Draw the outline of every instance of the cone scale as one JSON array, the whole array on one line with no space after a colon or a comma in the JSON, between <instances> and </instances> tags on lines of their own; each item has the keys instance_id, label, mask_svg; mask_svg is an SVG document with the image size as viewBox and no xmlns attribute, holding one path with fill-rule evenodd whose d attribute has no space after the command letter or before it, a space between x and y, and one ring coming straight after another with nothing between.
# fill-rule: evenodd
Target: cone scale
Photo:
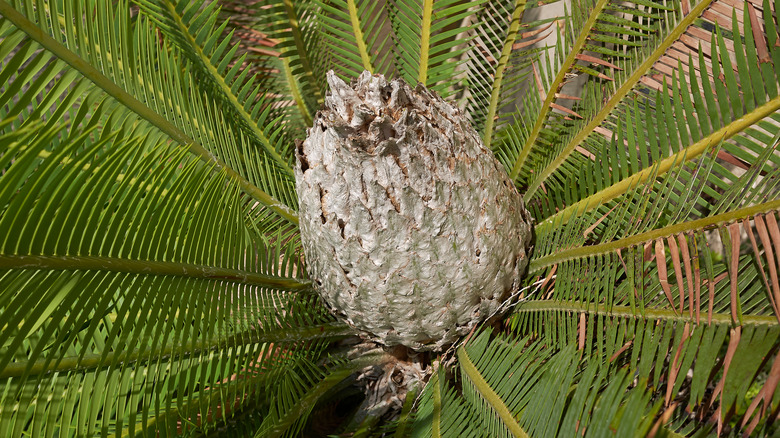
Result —
<instances>
[{"instance_id":1,"label":"cone scale","mask_svg":"<svg viewBox=\"0 0 780 438\"><path fill-rule=\"evenodd\" d=\"M419 351L440 351L499 309L502 303L518 290L521 276L527 265L531 234L530 217L517 190L494 155L487 150L463 113L421 85L413 89L401 80L387 82L383 76L364 72L351 87L330 71L327 78L331 89L304 142L296 146L296 187L300 203L300 227L307 268L315 288L335 314L373 339L388 346L401 344Z\"/></svg>"}]
</instances>

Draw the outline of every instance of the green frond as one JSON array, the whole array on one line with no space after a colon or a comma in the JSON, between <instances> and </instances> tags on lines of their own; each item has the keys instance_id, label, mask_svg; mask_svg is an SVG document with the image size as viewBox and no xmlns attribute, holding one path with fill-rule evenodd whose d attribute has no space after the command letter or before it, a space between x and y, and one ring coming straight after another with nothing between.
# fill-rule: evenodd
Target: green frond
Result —
<instances>
[{"instance_id":1,"label":"green frond","mask_svg":"<svg viewBox=\"0 0 780 438\"><path fill-rule=\"evenodd\" d=\"M393 436L396 438L402 438L408 436L407 430L412 426L416 414L414 411L417 397L420 393L421 385L418 384L407 392L401 412L397 420L390 425L394 433Z\"/></svg>"},{"instance_id":2,"label":"green frond","mask_svg":"<svg viewBox=\"0 0 780 438\"><path fill-rule=\"evenodd\" d=\"M297 77L294 73L290 58L281 56L280 46L284 42L270 37L269 33L276 34L263 14L256 15L255 4L249 5L239 1L218 0L220 7L218 11L219 19L229 25L222 30L222 38L230 39L229 45L238 45L234 57L242 60L241 73L253 78L252 82L264 95L264 100L272 105L275 112L283 116L287 136L291 138L303 138L305 129L312 125L312 110L316 109L316 102L312 102L312 96L305 91L306 81ZM245 74L243 70L250 70ZM259 4L261 11L263 5Z\"/></svg>"},{"instance_id":3,"label":"green frond","mask_svg":"<svg viewBox=\"0 0 780 438\"><path fill-rule=\"evenodd\" d=\"M775 54L774 18L751 4L714 23L713 9L723 7L716 1L681 5L651 42L625 59L610 61L625 70L612 76L615 82L591 80L575 109L584 119L565 123L544 122L543 126L556 136L529 153L521 178L528 190L525 197L540 223L536 228L537 242L526 283L542 284L531 298L518 304L509 324L519 337L533 335L546 345L561 349L576 347L588 362L600 362L609 367L635 369L641 386L646 386L653 399L662 403L665 414L654 422L669 429L666 433L686 436L775 430L771 414L778 406L775 377L780 317L776 246L778 198L777 74L767 63ZM533 134L527 126L508 129L506 157L521 150ZM767 26L766 34L755 26Z\"/></svg>"},{"instance_id":4,"label":"green frond","mask_svg":"<svg viewBox=\"0 0 780 438\"><path fill-rule=\"evenodd\" d=\"M236 407L261 397L266 386L261 368L283 344L292 356L301 342L320 342L350 334L313 301L305 283L286 276L280 260L287 251L281 241L271 247L245 225L240 188L180 148L164 143L151 147L135 128L103 123L100 116L91 116L69 133L65 126L33 119L0 136L2 169L0 202L4 207L0 213L2 268L0 276L0 371L7 383L0 405L3 435L57 436L68 429L87 436L102 430L121 432L209 428L216 412L230 415L224 401L236 399ZM211 360L219 352L221 366Z\"/></svg>"},{"instance_id":5,"label":"green frond","mask_svg":"<svg viewBox=\"0 0 780 438\"><path fill-rule=\"evenodd\" d=\"M278 386L277 392L268 415L255 434L256 438L271 438L285 436L298 436L316 402L326 393L352 374L367 366L378 363L382 360L382 355L367 355L358 359L350 361L342 360L336 360L325 369L310 361L300 360L297 365L295 374L287 372L277 375L281 382Z\"/></svg>"},{"instance_id":6,"label":"green frond","mask_svg":"<svg viewBox=\"0 0 780 438\"><path fill-rule=\"evenodd\" d=\"M470 15L469 9L482 6L483 1L471 2L461 2L457 0L399 0L390 10L389 17L395 39L395 50L393 54L400 77L412 84L419 82L445 97L453 93L453 87L459 79L456 68L464 61L463 57L469 48L466 44L471 38L462 39L458 36L469 31L471 26L462 27L461 23Z\"/></svg>"},{"instance_id":7,"label":"green frond","mask_svg":"<svg viewBox=\"0 0 780 438\"><path fill-rule=\"evenodd\" d=\"M218 13L215 2L200 10L200 5L184 0L176 2L169 0L137 0L143 12L151 19L180 52L183 58L187 60L187 67L195 71L197 79L193 84L211 92L210 97L216 97L220 102L220 111L229 115L226 120L256 145L257 153L262 150L267 156L288 178L292 178L291 159L291 140L280 138L273 144L270 139L275 116L268 113L266 108L271 104L259 96L260 89L255 85L257 79L249 76L250 69L241 69L245 57L234 59L238 45L229 46L230 39L223 36L227 20L217 27Z\"/></svg>"},{"instance_id":8,"label":"green frond","mask_svg":"<svg viewBox=\"0 0 780 438\"><path fill-rule=\"evenodd\" d=\"M739 86L734 71L739 64L760 65L755 57L756 44L747 39L745 44L735 43L732 51L726 44L721 31L709 34L710 44L676 57L673 61L666 58L653 64L664 74L643 76L639 68L633 75L637 80L632 93L611 109L602 123L575 134L570 143L565 140L560 145L566 145L559 155L551 154L548 165L543 160L534 172L540 185L545 177L545 187L557 192L568 191L574 181L592 173L595 167L620 169L609 173L608 181L596 174L592 185L578 184L577 191L560 197L561 203L549 197L539 205L540 216L548 216L556 209L561 217L568 217L575 209L592 208L626 192L634 185L647 180L656 172L662 174L683 158L691 160L725 140L721 155L748 167L761 148L759 142L766 142L777 133L775 113L778 109L776 75L765 69L757 75L771 81L762 83L762 92L743 96L736 95ZM539 184L533 184L525 198L533 205L533 198L539 198L539 192L532 190ZM593 107L606 98L595 92L589 99ZM744 24L749 35L753 33L749 17ZM688 34L703 36L698 29L687 29ZM572 148L580 148L580 153L571 155ZM603 111L591 124L607 114ZM731 55L739 60L732 66ZM744 112L741 105L744 98L746 102ZM561 165L552 173L553 167ZM721 60L711 63L711 59Z\"/></svg>"},{"instance_id":9,"label":"green frond","mask_svg":"<svg viewBox=\"0 0 780 438\"><path fill-rule=\"evenodd\" d=\"M631 62L638 67L631 69L625 67L625 71L631 71L630 75L618 73L615 81L616 85L612 85L614 91L607 101L590 119L586 124L581 124L574 135L569 139L561 151L556 154L554 158L529 185L527 192L530 197L538 188L540 183L570 155L604 121L623 98L627 96L644 75L652 66L702 13L710 3L709 1L700 1L689 14L680 17L678 21L673 27L668 24L662 31L663 38L657 37L652 45L647 45L654 50L645 49L637 53L638 57Z\"/></svg>"},{"instance_id":10,"label":"green frond","mask_svg":"<svg viewBox=\"0 0 780 438\"><path fill-rule=\"evenodd\" d=\"M600 361L586 362L581 360L579 352L570 346L559 350L546 347L543 343L501 336L491 337L489 332L484 332L458 349L458 373L463 382L463 400L468 408L462 415L468 417L459 423L460 430L449 432L451 436L484 436L488 437L513 436L607 436L615 433L619 436L641 436L649 432L659 406L650 404L650 395L643 386L633 384L634 375L623 369L615 369ZM428 408L431 399L424 399L421 403L420 412ZM419 417L417 423L428 424L431 418Z\"/></svg>"},{"instance_id":11,"label":"green frond","mask_svg":"<svg viewBox=\"0 0 780 438\"><path fill-rule=\"evenodd\" d=\"M718 163L721 147L694 162L684 161L660 179L635 187L622 199L538 228L540 241L539 252L531 264L530 272L550 280L534 299L518 304L512 324L521 335L536 334L556 345L576 345L587 354L613 361L621 354L647 361L639 367L640 376L653 366L656 374L650 386L662 392L667 408L684 384L697 398L687 401L700 422L712 415L720 426L728 420L752 429L765 423L776 387L755 380L769 373L774 361L765 359L780 334L780 290L777 273L778 259L774 249L777 241L778 175L775 160L779 135L752 161L750 169L737 178ZM753 352L749 359L734 366L741 386L726 377L719 378L724 387L709 400L700 400L705 387L718 383L715 366L731 364L734 351ZM671 340L642 344L659 322L663 323ZM717 193L705 182L728 175L734 180ZM720 343L708 350L713 335L705 335L711 330L721 334ZM693 372L695 385L684 379L696 356ZM615 347L604 347L604 339L617 339ZM721 342L726 333L731 333L729 348ZM748 387L759 388L748 397ZM698 355L714 355L705 361ZM660 377L667 376L666 387Z\"/></svg>"},{"instance_id":12,"label":"green frond","mask_svg":"<svg viewBox=\"0 0 780 438\"><path fill-rule=\"evenodd\" d=\"M320 17L324 38L328 43L326 49L332 52L333 67L340 76L348 80L356 78L362 71L366 70L372 73L391 74L392 70L390 29L387 12L382 2L372 1L336 0L327 2L317 2L324 12Z\"/></svg>"},{"instance_id":13,"label":"green frond","mask_svg":"<svg viewBox=\"0 0 780 438\"><path fill-rule=\"evenodd\" d=\"M179 68L180 54L158 42L155 27L142 14L131 21L126 4L113 8L101 1L97 22L70 19L83 13L81 2L38 2L35 11L50 11L51 15L32 15L43 29L0 2L0 20L3 90L0 105L0 326L0 372L6 385L0 400L0 435L60 436L189 434L214 428L252 405L267 413L268 398L280 385L269 373L294 373L293 358L317 359L327 343L350 335L352 330L334 320L313 295L303 274L300 245L290 211L266 193L284 196L294 206L293 186L283 189L275 181L280 171L258 151L245 125L228 123L217 88L197 87L201 72ZM272 142L282 137L277 129L267 137ZM272 119L258 117L265 129ZM244 90L233 96L242 101Z\"/></svg>"},{"instance_id":14,"label":"green frond","mask_svg":"<svg viewBox=\"0 0 780 438\"><path fill-rule=\"evenodd\" d=\"M553 68L547 70L549 74L543 75L542 85L545 91L544 99L534 113L535 121L523 146L510 171L510 178L517 179L535 148L543 149L546 145L543 139L548 126L561 124L568 113L565 109L572 101L571 97L565 97L559 94L564 83L572 77L583 75L614 82L614 70L622 70L626 60L630 60L644 43L651 40L657 34L663 15L668 20L677 20L679 4L669 5L657 2L640 2L633 5L627 4L614 4L608 0L593 1L575 2L572 6L572 13L567 17L565 31L559 38L553 59ZM621 17L616 12L631 11L645 7L654 12L636 21Z\"/></svg>"},{"instance_id":15,"label":"green frond","mask_svg":"<svg viewBox=\"0 0 780 438\"><path fill-rule=\"evenodd\" d=\"M308 0L304 1L280 0L264 0L250 5L253 10L259 11L254 15L257 19L256 28L265 33L271 38L280 42L274 46L288 62L306 100L308 111L312 113L321 106L324 100L326 86L325 73L330 67L330 59L324 57L328 54L324 50L318 17L321 12L315 1Z\"/></svg>"},{"instance_id":16,"label":"green frond","mask_svg":"<svg viewBox=\"0 0 780 438\"><path fill-rule=\"evenodd\" d=\"M290 188L280 190L273 182L274 171L263 167L249 167L250 162L239 162L234 158L243 154L238 145L247 141L226 136L224 123L210 101L191 88L194 78L178 74L179 69L174 59L157 45L153 26L142 20L133 27L117 28L108 33L108 40L92 27L92 22L72 17L83 6L80 2L64 9L65 29L59 29L59 20L45 20L35 24L7 3L1 2L0 9L8 33L25 32L36 41L22 40L30 49L17 51L14 61L3 67L9 76L20 64L32 48L39 45L48 52L38 59L57 59L61 69L67 63L73 70L72 77L99 87L113 99L112 103L123 107L115 111L140 117L152 128L158 129L174 141L187 146L192 153L223 171L248 194L275 211L286 219L296 223L297 218L288 205L294 206L294 194ZM129 27L129 11L126 7L99 9L99 25L109 29L122 23ZM41 1L37 10L57 10L55 5ZM15 77L14 84L19 87L26 83L26 75ZM132 74L127 71L131 63L139 66L141 74ZM27 100L41 90L34 88L26 91ZM37 78L37 87L46 85L43 75ZM21 111L12 109L6 116L13 117ZM12 44L15 39L3 40L3 45ZM95 41L94 47L87 48L89 39ZM286 195L288 199L278 200L279 195ZM3 50L9 53L15 46ZM30 66L31 72L35 72L35 66ZM259 179L260 174L268 180ZM156 65L154 69L145 66Z\"/></svg>"},{"instance_id":17,"label":"green frond","mask_svg":"<svg viewBox=\"0 0 780 438\"><path fill-rule=\"evenodd\" d=\"M476 36L473 43L478 49L472 51L469 62L473 67L469 69L470 77L471 105L469 112L472 119L481 126L484 121L483 141L487 149L491 147L494 125L498 113L504 73L509 65L510 57L515 41L523 38L520 34L521 21L528 2L519 0L510 5L486 3L483 12L492 16L481 17L483 21L475 27ZM489 83L489 93L487 87L479 87L485 82Z\"/></svg>"},{"instance_id":18,"label":"green frond","mask_svg":"<svg viewBox=\"0 0 780 438\"><path fill-rule=\"evenodd\" d=\"M470 421L470 416L469 408L453 388L442 376L440 370L432 375L421 396L412 431L412 437L425 437L472 436L477 437L483 435L476 424Z\"/></svg>"},{"instance_id":19,"label":"green frond","mask_svg":"<svg viewBox=\"0 0 780 438\"><path fill-rule=\"evenodd\" d=\"M483 418L497 418L501 421L489 421L486 428L489 434L493 436L504 436L527 437L529 436L516 421L510 409L498 394L493 390L480 371L474 364L467 351L462 346L458 351L459 364L465 381L464 392L465 397L474 405L480 405L486 413ZM502 371L503 375L509 374ZM529 353L528 357L533 357Z\"/></svg>"},{"instance_id":20,"label":"green frond","mask_svg":"<svg viewBox=\"0 0 780 438\"><path fill-rule=\"evenodd\" d=\"M679 408L678 416L688 416L683 411L692 413L697 422L692 425L682 424L666 426L689 435L695 432L708 432L706 421L713 419L721 426L729 421L742 427L752 421L757 425L777 403L774 383L766 381L766 375L775 373L776 346L780 333L775 320L772 324L748 322L733 328L731 318L715 319L708 323L685 322L679 318L659 319L656 312L637 319L631 309L625 308L597 313L587 306L556 306L550 301L532 303L519 314L515 322L520 333L536 332L556 345L577 347L590 363L602 362L613 369L625 366L635 369L640 380L637 386L644 387L662 401L665 409ZM551 324L571 312L580 318L567 318L570 324L553 328Z\"/></svg>"}]
</instances>

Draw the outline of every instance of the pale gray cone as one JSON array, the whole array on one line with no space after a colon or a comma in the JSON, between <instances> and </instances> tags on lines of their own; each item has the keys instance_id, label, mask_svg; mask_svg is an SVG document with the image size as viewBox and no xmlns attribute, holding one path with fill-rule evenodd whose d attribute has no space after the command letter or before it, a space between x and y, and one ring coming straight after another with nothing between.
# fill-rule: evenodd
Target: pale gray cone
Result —
<instances>
[{"instance_id":1,"label":"pale gray cone","mask_svg":"<svg viewBox=\"0 0 780 438\"><path fill-rule=\"evenodd\" d=\"M526 266L531 235L530 218L517 191L503 169L459 110L419 84L414 90L399 79L388 83L383 76L364 72L352 88L330 71L327 78L332 90L304 142L297 147L296 185L300 204L300 230L308 271L316 289L336 314L385 345L401 344L419 350L441 350L495 311L519 286L520 277Z\"/></svg>"}]
</instances>

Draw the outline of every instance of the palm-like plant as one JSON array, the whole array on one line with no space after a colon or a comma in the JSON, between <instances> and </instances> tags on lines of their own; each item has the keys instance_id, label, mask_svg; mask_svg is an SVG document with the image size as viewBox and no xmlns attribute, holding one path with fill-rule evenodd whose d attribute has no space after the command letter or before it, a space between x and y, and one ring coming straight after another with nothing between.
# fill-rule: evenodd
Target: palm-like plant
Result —
<instances>
[{"instance_id":1,"label":"palm-like plant","mask_svg":"<svg viewBox=\"0 0 780 438\"><path fill-rule=\"evenodd\" d=\"M354 374L371 365L389 372L404 357L377 351L355 355L353 331L330 315L307 282L297 229L293 151L325 97L327 69L349 80L366 70L422 84L461 105L522 193L537 222L534 252L519 302L500 324L483 328L441 355L430 355L433 371L423 391L410 388L399 416L382 427L371 414L336 423L330 432L463 436L686 435L771 433L780 409L780 287L779 164L780 124L778 2L713 0L571 0L564 16L534 21L527 17L545 2L432 0L383 2L344 0L225 2L222 11L214 4L181 0L0 0L0 436L185 435L204 433L268 436L314 434L325 426L308 418L314 408L322 418L353 399ZM562 88L576 79L586 79L578 98ZM538 45L550 33L558 36L551 48Z\"/></svg>"}]
</instances>

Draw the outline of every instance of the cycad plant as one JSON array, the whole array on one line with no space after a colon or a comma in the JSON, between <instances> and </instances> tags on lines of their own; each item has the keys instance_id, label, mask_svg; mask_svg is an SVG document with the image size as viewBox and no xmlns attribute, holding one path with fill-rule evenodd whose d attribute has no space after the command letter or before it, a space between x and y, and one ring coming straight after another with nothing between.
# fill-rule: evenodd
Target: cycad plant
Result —
<instances>
[{"instance_id":1,"label":"cycad plant","mask_svg":"<svg viewBox=\"0 0 780 438\"><path fill-rule=\"evenodd\" d=\"M266 0L216 3L178 0L0 0L0 437L165 436L368 436L725 436L773 434L780 409L780 225L780 154L780 41L775 3L765 0L568 0L561 2L426 0ZM309 282L298 227L294 152L328 95L327 71L349 82L366 70L426 87L459 107L521 194L537 225L527 272L498 314L440 352L384 347L331 314Z\"/></svg>"}]
</instances>

